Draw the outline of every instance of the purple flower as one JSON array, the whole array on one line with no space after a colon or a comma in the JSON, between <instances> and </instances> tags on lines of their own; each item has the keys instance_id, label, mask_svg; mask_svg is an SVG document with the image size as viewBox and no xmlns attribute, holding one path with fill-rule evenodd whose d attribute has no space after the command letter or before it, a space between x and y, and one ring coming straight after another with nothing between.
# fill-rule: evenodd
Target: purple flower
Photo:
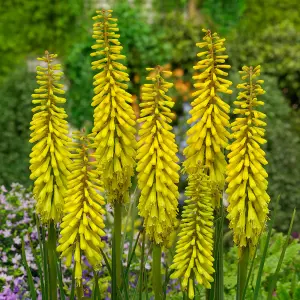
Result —
<instances>
[{"instance_id":1,"label":"purple flower","mask_svg":"<svg viewBox=\"0 0 300 300\"><path fill-rule=\"evenodd\" d=\"M5 192L3 193L7 192L7 190L3 184L0 188L2 192Z\"/></svg>"},{"instance_id":2,"label":"purple flower","mask_svg":"<svg viewBox=\"0 0 300 300\"><path fill-rule=\"evenodd\" d=\"M36 231L32 232L30 235L32 241L33 239L33 241L38 239L38 235Z\"/></svg>"},{"instance_id":3,"label":"purple flower","mask_svg":"<svg viewBox=\"0 0 300 300\"><path fill-rule=\"evenodd\" d=\"M6 273L0 273L0 278L1 278L7 282L5 283L7 283L13 280L13 276L5 274Z\"/></svg>"},{"instance_id":4,"label":"purple flower","mask_svg":"<svg viewBox=\"0 0 300 300\"><path fill-rule=\"evenodd\" d=\"M18 236L14 238L13 239L14 243L18 245L22 244L21 243L21 240L19 236Z\"/></svg>"},{"instance_id":5,"label":"purple flower","mask_svg":"<svg viewBox=\"0 0 300 300\"><path fill-rule=\"evenodd\" d=\"M8 214L7 217L9 219L14 219L16 216L16 214Z\"/></svg>"},{"instance_id":6,"label":"purple flower","mask_svg":"<svg viewBox=\"0 0 300 300\"><path fill-rule=\"evenodd\" d=\"M25 252L27 261L30 262L32 262L34 259L32 252L31 254L31 249L26 249Z\"/></svg>"},{"instance_id":7,"label":"purple flower","mask_svg":"<svg viewBox=\"0 0 300 300\"><path fill-rule=\"evenodd\" d=\"M4 229L6 230L2 231L3 236L6 238L11 236L11 231L8 229Z\"/></svg>"},{"instance_id":8,"label":"purple flower","mask_svg":"<svg viewBox=\"0 0 300 300\"><path fill-rule=\"evenodd\" d=\"M4 253L1 258L2 262L6 263L8 260L8 256L7 258L6 253Z\"/></svg>"},{"instance_id":9,"label":"purple flower","mask_svg":"<svg viewBox=\"0 0 300 300\"><path fill-rule=\"evenodd\" d=\"M12 258L12 263L14 264L18 264L20 259L21 259L21 255L17 254Z\"/></svg>"}]
</instances>

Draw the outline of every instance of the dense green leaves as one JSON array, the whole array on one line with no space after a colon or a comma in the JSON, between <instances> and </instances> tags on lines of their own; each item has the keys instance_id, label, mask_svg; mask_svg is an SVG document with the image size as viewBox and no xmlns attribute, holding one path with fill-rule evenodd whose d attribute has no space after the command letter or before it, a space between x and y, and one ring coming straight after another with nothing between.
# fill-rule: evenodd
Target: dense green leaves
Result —
<instances>
[{"instance_id":1,"label":"dense green leaves","mask_svg":"<svg viewBox=\"0 0 300 300\"><path fill-rule=\"evenodd\" d=\"M10 75L2 86L0 86L1 104L1 111L0 126L1 130L0 151L0 184L10 185L13 182L29 183L29 159L30 145L28 141L29 139L29 125L31 118L31 94L36 85L35 81L34 74L28 72L26 67L23 67Z\"/></svg>"},{"instance_id":2,"label":"dense green leaves","mask_svg":"<svg viewBox=\"0 0 300 300\"><path fill-rule=\"evenodd\" d=\"M47 49L56 53L64 53L76 39L78 40L83 33L82 26L88 6L88 2L81 0L73 0L55 1L51 0L35 1L11 0L11 1L1 1L0 12L1 17L0 28L0 81L17 65L25 59L28 55L33 53L36 55L40 52Z\"/></svg>"},{"instance_id":3,"label":"dense green leaves","mask_svg":"<svg viewBox=\"0 0 300 300\"><path fill-rule=\"evenodd\" d=\"M290 296L287 299L299 299L294 297L298 291L300 283L299 281L300 263L299 250L300 252L300 245L297 240L293 240L289 244L287 248L279 274L277 287L281 292L275 295L274 299L284 299L281 295ZM262 276L262 287L260 291L260 295L258 299L266 299L271 279L271 275L275 272L283 247L287 237L280 233L273 233L267 253ZM225 299L232 300L230 299L235 299L236 277L236 265L237 249L235 247L230 249L230 251L225 254L224 261L224 270L225 276L224 280L225 290ZM257 256L254 262L254 266L252 274L250 278L245 299L253 299L253 293L255 285L264 246L268 235L266 233L262 236L259 248L257 252ZM297 276L297 281L294 280L294 276Z\"/></svg>"}]
</instances>

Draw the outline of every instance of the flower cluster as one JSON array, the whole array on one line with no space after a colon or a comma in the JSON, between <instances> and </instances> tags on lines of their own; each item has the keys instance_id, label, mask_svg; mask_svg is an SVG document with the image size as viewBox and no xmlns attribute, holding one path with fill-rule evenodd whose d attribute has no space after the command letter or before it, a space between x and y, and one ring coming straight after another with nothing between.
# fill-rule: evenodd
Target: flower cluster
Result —
<instances>
[{"instance_id":1,"label":"flower cluster","mask_svg":"<svg viewBox=\"0 0 300 300\"><path fill-rule=\"evenodd\" d=\"M69 143L69 149L72 153L73 162L68 167L71 172L68 178L68 185L64 208L64 215L61 225L61 236L57 250L62 252L61 256L66 258L66 265L70 266L74 256L75 264L75 277L79 286L81 284L82 272L82 254L84 254L91 265L96 269L101 265L102 257L100 250L105 245L101 238L106 234L103 230L104 226L103 215L105 211L102 207L105 203L103 197L96 191L103 191L102 184L99 178L99 174L96 167L97 162L92 160L95 155L88 153L94 148L94 139L93 135L86 135L80 132L74 132L73 135L76 142Z\"/></svg>"},{"instance_id":2,"label":"flower cluster","mask_svg":"<svg viewBox=\"0 0 300 300\"><path fill-rule=\"evenodd\" d=\"M228 155L229 161L227 168L227 177L228 187L227 189L229 205L228 210L228 218L230 221L230 228L232 228L234 233L234 242L241 248L249 246L252 252L258 241L261 232L265 224L268 212L268 204L270 200L266 190L268 185L267 179L268 175L263 166L267 164L265 154L260 145L266 143L264 138L266 122L262 121L267 115L257 110L258 106L264 105L263 101L259 100L258 97L266 92L261 87L263 80L256 79L260 74L260 65L254 68L245 66L241 72L244 82L236 87L242 90L234 104L239 107L234 109L234 114L239 115L232 124L232 133L231 138L235 140L227 149L231 151Z\"/></svg>"},{"instance_id":3,"label":"flower cluster","mask_svg":"<svg viewBox=\"0 0 300 300\"><path fill-rule=\"evenodd\" d=\"M133 101L131 96L126 90L128 85L123 82L129 81L129 77L126 71L126 67L118 61L126 57L120 54L122 49L118 40L119 37L117 24L117 20L111 17L111 10L96 11L98 15L93 18L95 21L93 31L93 36L96 40L96 44L92 47L95 51L90 56L101 58L92 63L92 69L100 71L94 77L94 95L92 105L94 108L94 126L93 131L96 135L95 139L97 146L97 152L100 170L105 170L102 175L104 187L108 194L108 202L126 202L128 199L128 189L131 184L131 177L134 172L136 151L135 128L136 123L134 110L131 105Z\"/></svg>"},{"instance_id":4,"label":"flower cluster","mask_svg":"<svg viewBox=\"0 0 300 300\"><path fill-rule=\"evenodd\" d=\"M232 82L223 78L229 74L221 69L231 68L224 63L228 56L221 53L225 51L224 43L225 39L221 39L216 33L212 34L210 30L204 30L205 34L204 41L196 44L199 47L208 49L197 54L198 57L205 57L198 62L194 68L196 70L201 70L201 74L192 77L197 81L193 86L198 89L192 94L195 98L191 104L192 108L190 112L191 117L188 121L189 124L194 124L187 132L188 137L187 142L187 146L184 150L184 154L186 159L183 164L185 169L189 174L197 171L199 164L207 167L207 172L213 182L217 184L220 190L223 190L226 165L225 155L222 150L227 146L229 134L226 128L229 127L229 118L228 114L230 110L230 106L221 99L220 93L232 94L232 92L229 88ZM219 206L219 198L214 205Z\"/></svg>"},{"instance_id":5,"label":"flower cluster","mask_svg":"<svg viewBox=\"0 0 300 300\"><path fill-rule=\"evenodd\" d=\"M171 72L161 70L161 67L156 67L155 70L151 68L147 69L155 74L146 78L153 83L145 84L142 89L142 100L140 104L141 112L138 122L142 124L139 130L138 152L137 156L138 164L137 168L138 176L138 185L141 190L141 194L138 207L140 216L144 217L144 224L148 238L158 244L163 244L173 230L176 219L178 200L179 195L178 191L179 173L178 158L176 154L178 150L175 140L175 135L171 132L172 128L170 124L174 115L171 111L174 103L170 97L166 95L169 88L173 85L164 79L163 75Z\"/></svg>"},{"instance_id":6,"label":"flower cluster","mask_svg":"<svg viewBox=\"0 0 300 300\"><path fill-rule=\"evenodd\" d=\"M60 64L51 64L58 55L50 54L46 51L45 56L37 59L45 63L45 67L37 66L37 82L40 87L34 90L32 103L37 105L31 110L34 114L31 123L30 131L32 130L30 143L36 143L32 148L30 163L31 176L30 177L34 182L33 194L37 202L36 207L36 211L41 217L42 222L46 223L50 220L59 221L62 214L66 184L66 177L69 173L66 166L69 162L69 153L65 145L69 142L67 120L66 122L67 115L61 104L65 103L67 99L57 96L65 93L62 86L59 82L63 73L58 71L60 70Z\"/></svg>"},{"instance_id":7,"label":"flower cluster","mask_svg":"<svg viewBox=\"0 0 300 300\"><path fill-rule=\"evenodd\" d=\"M38 238L36 227L34 227L33 216L35 203L31 193L19 184L13 183L8 190L4 186L0 187L0 212L1 216L0 221L0 255L1 259L0 274L0 299L29 299L29 295L26 278L26 272L23 266L21 256L21 244L23 238L25 246L25 254L28 264L33 271L35 284L36 288L39 289L39 278L37 275L37 266L29 243L29 239L36 246Z\"/></svg>"},{"instance_id":8,"label":"flower cluster","mask_svg":"<svg viewBox=\"0 0 300 300\"><path fill-rule=\"evenodd\" d=\"M189 198L185 202L182 215L182 220L180 226L180 230L178 235L179 239L176 245L176 253L173 259L173 263L170 268L176 270L170 278L180 278L183 291L188 288L188 298L194 299L194 278L200 284L202 284L209 289L213 280L212 274L214 273L213 263L214 259L212 254L213 248L213 209L212 202L214 186L209 177L200 166L198 172L189 175L188 182L188 186L186 190L186 194Z\"/></svg>"}]
</instances>

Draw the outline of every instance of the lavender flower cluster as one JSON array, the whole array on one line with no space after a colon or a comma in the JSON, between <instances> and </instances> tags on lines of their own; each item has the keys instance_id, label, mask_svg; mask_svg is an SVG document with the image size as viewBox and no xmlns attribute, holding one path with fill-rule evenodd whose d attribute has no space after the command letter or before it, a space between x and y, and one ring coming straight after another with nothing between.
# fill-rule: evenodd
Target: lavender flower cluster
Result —
<instances>
[{"instance_id":1,"label":"lavender flower cluster","mask_svg":"<svg viewBox=\"0 0 300 300\"><path fill-rule=\"evenodd\" d=\"M42 299L38 270L35 259L31 249L30 242L31 242L40 260L40 254L37 228L34 220L35 202L30 191L18 183L14 183L8 188L0 186L0 254L1 258L0 269L0 300L30 300L26 271L23 265L22 258L22 239L24 242L26 259L31 271L37 293L38 299ZM134 220L134 229L127 225L124 244L123 259L124 268L126 268L129 254L132 249L132 242L137 238L139 230L141 227L141 220ZM129 286L133 289L137 289L140 265L141 247L141 237L140 237L130 269L129 278ZM103 299L110 299L110 290L111 292L110 279L106 266L98 273L100 290ZM105 252L110 261L111 255L110 251L111 247L113 218L111 208L108 204L106 208L107 214L105 219L106 225L106 247ZM83 272L83 284L85 297L91 296L93 285L93 270L86 260L85 266L86 268ZM66 293L66 300L71 289L72 275L72 270L65 267L62 263L62 268L63 282ZM175 281L171 280L167 288L168 292L179 290L180 288ZM145 271L150 274L151 259L146 252L145 267ZM132 228L134 232L131 243L128 241ZM168 258L163 255L162 262L167 262Z\"/></svg>"},{"instance_id":2,"label":"lavender flower cluster","mask_svg":"<svg viewBox=\"0 0 300 300\"><path fill-rule=\"evenodd\" d=\"M0 224L0 254L1 258L0 271L0 300L30 299L29 296L25 275L26 273L21 258L21 243L23 238L26 246L25 253L28 264L33 271L36 271L37 269L31 249L29 245L29 237L35 244L37 240L37 233L36 229L33 225L33 213L34 201L29 191L19 184L12 183L9 191L2 185L0 189L0 211L1 215ZM35 277L34 279L37 290L39 286L39 278Z\"/></svg>"}]
</instances>

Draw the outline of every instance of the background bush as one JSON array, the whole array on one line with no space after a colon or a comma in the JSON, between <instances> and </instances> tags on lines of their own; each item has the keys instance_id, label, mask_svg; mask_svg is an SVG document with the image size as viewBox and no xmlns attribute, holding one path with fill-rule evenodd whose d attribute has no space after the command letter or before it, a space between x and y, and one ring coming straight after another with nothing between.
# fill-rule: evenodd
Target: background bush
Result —
<instances>
[{"instance_id":1,"label":"background bush","mask_svg":"<svg viewBox=\"0 0 300 300\"><path fill-rule=\"evenodd\" d=\"M12 73L6 79L5 83L0 87L1 103L1 109L0 126L1 130L0 153L0 185L4 184L4 185L8 186L13 182L20 182L29 184L29 161L30 145L28 141L30 134L29 129L31 118L31 95L36 85L34 73L29 73L26 66L24 66Z\"/></svg>"}]
</instances>

